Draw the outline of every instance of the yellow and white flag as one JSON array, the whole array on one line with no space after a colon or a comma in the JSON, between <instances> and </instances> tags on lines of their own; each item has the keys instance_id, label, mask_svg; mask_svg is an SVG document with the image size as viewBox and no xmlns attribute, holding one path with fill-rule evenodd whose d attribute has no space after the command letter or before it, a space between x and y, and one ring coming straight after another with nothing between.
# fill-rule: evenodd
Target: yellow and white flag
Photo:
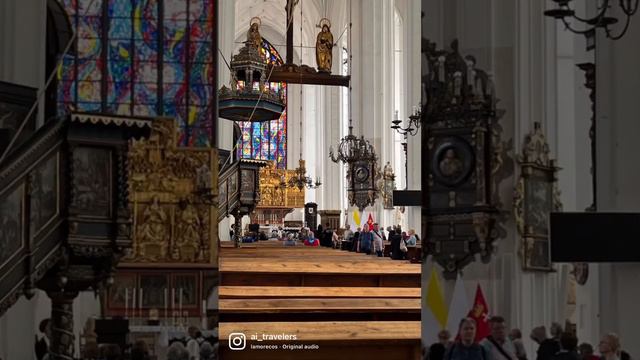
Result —
<instances>
[{"instance_id":1,"label":"yellow and white flag","mask_svg":"<svg viewBox=\"0 0 640 360\"><path fill-rule=\"evenodd\" d=\"M360 214L358 209L355 209L353 213L353 215L354 221L357 227L360 227L361 223L361 221Z\"/></svg>"},{"instance_id":2,"label":"yellow and white flag","mask_svg":"<svg viewBox=\"0 0 640 360\"><path fill-rule=\"evenodd\" d=\"M431 269L431 274L427 288L425 298L426 306L422 312L422 320L423 332L422 337L423 343L428 346L438 341L437 336L439 331L446 328L447 322L447 310L444 299L442 288L440 284L435 266Z\"/></svg>"}]
</instances>

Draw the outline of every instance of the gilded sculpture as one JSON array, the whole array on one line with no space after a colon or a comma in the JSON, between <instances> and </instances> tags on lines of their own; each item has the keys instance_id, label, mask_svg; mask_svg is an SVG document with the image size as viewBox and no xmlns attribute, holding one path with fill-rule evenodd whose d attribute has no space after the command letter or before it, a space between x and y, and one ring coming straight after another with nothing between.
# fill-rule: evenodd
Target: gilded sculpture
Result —
<instances>
[{"instance_id":1,"label":"gilded sculpture","mask_svg":"<svg viewBox=\"0 0 640 360\"><path fill-rule=\"evenodd\" d=\"M212 263L217 261L216 246L217 222L217 211L215 197L218 190L217 177L217 152L209 148L178 148L178 130L174 119L159 118L154 121L150 140L132 140L129 152L129 188L134 224L133 251L123 261L130 263Z\"/></svg>"},{"instance_id":2,"label":"gilded sculpture","mask_svg":"<svg viewBox=\"0 0 640 360\"><path fill-rule=\"evenodd\" d=\"M247 42L254 46L256 49L260 49L262 46L262 38L260 33L259 28L261 24L260 18L256 17L251 18L250 27L247 33Z\"/></svg>"},{"instance_id":3,"label":"gilded sculpture","mask_svg":"<svg viewBox=\"0 0 640 360\"><path fill-rule=\"evenodd\" d=\"M320 21L321 31L317 34L316 49L316 57L318 72L330 73L332 65L332 50L334 45L334 41L333 36L330 30L331 24L328 19L324 18Z\"/></svg>"},{"instance_id":4,"label":"gilded sculpture","mask_svg":"<svg viewBox=\"0 0 640 360\"><path fill-rule=\"evenodd\" d=\"M519 252L522 260L523 269L549 271L553 269L550 259L548 230L548 216L550 212L561 211L562 207L559 197L559 191L557 185L557 173L559 169L556 165L555 161L550 158L550 151L540 124L535 122L533 132L526 136L522 152L517 159L520 166L520 176L514 192L514 205L517 228L522 240Z\"/></svg>"},{"instance_id":5,"label":"gilded sculpture","mask_svg":"<svg viewBox=\"0 0 640 360\"><path fill-rule=\"evenodd\" d=\"M161 259L165 257L167 252L167 247L169 238L166 224L168 217L166 212L160 206L158 197L154 196L150 205L146 207L143 213L143 223L138 229L136 236L136 250L140 257L155 260ZM155 247L158 251L151 254L147 254L147 246Z\"/></svg>"}]
</instances>

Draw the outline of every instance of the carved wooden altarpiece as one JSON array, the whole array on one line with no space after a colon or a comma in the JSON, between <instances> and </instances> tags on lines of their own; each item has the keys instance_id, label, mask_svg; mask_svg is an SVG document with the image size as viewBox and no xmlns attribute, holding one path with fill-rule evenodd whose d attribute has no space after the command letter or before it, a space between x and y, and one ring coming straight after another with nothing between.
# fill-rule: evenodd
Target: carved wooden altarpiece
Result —
<instances>
[{"instance_id":1,"label":"carved wooden altarpiece","mask_svg":"<svg viewBox=\"0 0 640 360\"><path fill-rule=\"evenodd\" d=\"M268 165L259 170L259 182L260 200L255 210L251 215L251 223L278 225L284 225L284 217L294 209L304 207L304 201L305 191L297 188L282 186L282 182L288 183L290 179L296 175L295 170L289 170L277 169L275 162L270 161Z\"/></svg>"},{"instance_id":2,"label":"carved wooden altarpiece","mask_svg":"<svg viewBox=\"0 0 640 360\"><path fill-rule=\"evenodd\" d=\"M182 316L202 316L202 300L207 298L210 289L204 288L208 278L217 278L218 256L218 159L216 150L212 148L196 148L178 147L178 129L173 119L159 118L154 121L151 134L148 140L133 141L130 145L129 158L129 190L130 208L133 218L133 244L131 252L124 257L119 269L115 285L111 289L108 303L110 313L122 315L126 309L137 308L141 316L156 313L161 318L169 308L173 314L181 303ZM135 290L138 301L127 306L123 297L127 292L131 298Z\"/></svg>"}]
</instances>

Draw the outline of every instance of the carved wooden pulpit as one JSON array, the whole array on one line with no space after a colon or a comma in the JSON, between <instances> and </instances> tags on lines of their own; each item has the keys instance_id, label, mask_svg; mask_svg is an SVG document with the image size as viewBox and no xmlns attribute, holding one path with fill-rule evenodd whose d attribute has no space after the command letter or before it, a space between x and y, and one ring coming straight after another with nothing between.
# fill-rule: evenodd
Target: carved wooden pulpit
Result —
<instances>
[{"instance_id":1,"label":"carved wooden pulpit","mask_svg":"<svg viewBox=\"0 0 640 360\"><path fill-rule=\"evenodd\" d=\"M50 121L40 128L22 144L9 151L7 156L0 164L0 274L0 316L23 294L28 298L34 296L36 287L45 291L51 299L51 342L49 351L51 359L72 359L74 354L73 301L80 291L92 288L97 294L114 282L114 274L117 263L131 245L131 226L127 186L127 148L129 138L148 136L151 119L77 113L59 121Z\"/></svg>"}]
</instances>

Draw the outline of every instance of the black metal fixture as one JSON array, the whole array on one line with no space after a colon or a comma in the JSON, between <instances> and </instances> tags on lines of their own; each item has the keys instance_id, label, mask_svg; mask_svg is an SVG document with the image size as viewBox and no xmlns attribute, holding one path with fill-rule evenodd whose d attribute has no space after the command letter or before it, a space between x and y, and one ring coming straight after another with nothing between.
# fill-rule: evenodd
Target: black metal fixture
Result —
<instances>
[{"instance_id":1,"label":"black metal fixture","mask_svg":"<svg viewBox=\"0 0 640 360\"><path fill-rule=\"evenodd\" d=\"M567 29L574 33L584 35L587 39L587 50L592 50L595 46L595 32L598 27L604 29L607 38L617 40L623 37L627 31L629 26L631 17L637 12L640 0L618 0L618 6L621 12L625 16L624 25L620 33L616 35L613 34L611 27L619 22L618 18L612 16L611 11L614 1L612 0L601 0L598 5L596 15L590 18L583 18L576 15L574 10L569 7L570 0L552 0L557 4L557 8L545 11L545 15L562 21ZM586 26L585 29L578 29L572 26L573 20Z\"/></svg>"},{"instance_id":2,"label":"black metal fixture","mask_svg":"<svg viewBox=\"0 0 640 360\"><path fill-rule=\"evenodd\" d=\"M319 177L316 177L315 181L310 177L306 175L305 160L299 159L299 167L294 170L295 175L287 180L284 175L281 176L281 180L278 186L280 188L296 188L301 191L305 189L316 189L322 185Z\"/></svg>"},{"instance_id":3,"label":"black metal fixture","mask_svg":"<svg viewBox=\"0 0 640 360\"><path fill-rule=\"evenodd\" d=\"M392 124L391 128L398 132L399 134L404 136L408 135L415 136L418 132L421 125L421 112L422 106L420 103L418 106L414 106L412 115L409 116L409 121L406 128L401 126L402 122L399 118L398 112L396 109L394 120L392 120Z\"/></svg>"}]
</instances>

